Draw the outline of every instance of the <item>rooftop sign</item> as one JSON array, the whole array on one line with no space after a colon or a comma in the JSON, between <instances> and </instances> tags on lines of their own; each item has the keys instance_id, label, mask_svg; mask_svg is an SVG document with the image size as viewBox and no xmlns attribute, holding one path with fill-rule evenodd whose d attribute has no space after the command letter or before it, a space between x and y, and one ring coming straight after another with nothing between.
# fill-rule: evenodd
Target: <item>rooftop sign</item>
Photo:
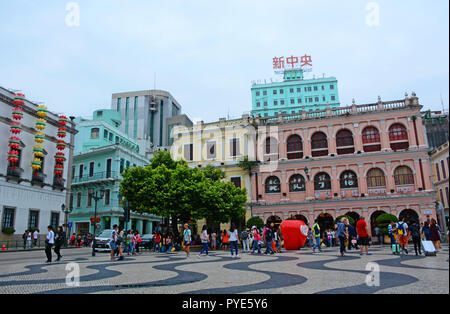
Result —
<instances>
[{"instance_id":1,"label":"rooftop sign","mask_svg":"<svg viewBox=\"0 0 450 314\"><path fill-rule=\"evenodd\" d=\"M273 68L276 74L283 74L285 70L301 70L304 72L308 72L312 71L312 61L311 56L306 55L299 57L291 55L291 56L286 58L284 57L273 57Z\"/></svg>"}]
</instances>

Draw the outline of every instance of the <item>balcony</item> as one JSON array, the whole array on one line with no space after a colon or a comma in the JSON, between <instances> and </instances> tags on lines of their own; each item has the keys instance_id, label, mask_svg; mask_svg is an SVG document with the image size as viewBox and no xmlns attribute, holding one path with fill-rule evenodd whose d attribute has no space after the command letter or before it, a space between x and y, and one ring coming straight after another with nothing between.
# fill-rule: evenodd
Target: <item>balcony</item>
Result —
<instances>
[{"instance_id":1,"label":"balcony","mask_svg":"<svg viewBox=\"0 0 450 314\"><path fill-rule=\"evenodd\" d=\"M46 175L40 172L36 173L33 171L31 179L31 183L34 184L38 184L43 185L45 181L46 177Z\"/></svg>"},{"instance_id":2,"label":"balcony","mask_svg":"<svg viewBox=\"0 0 450 314\"><path fill-rule=\"evenodd\" d=\"M16 167L8 166L7 171L7 178L10 179L15 179L17 180L21 178L23 174L24 170L22 168Z\"/></svg>"},{"instance_id":3,"label":"balcony","mask_svg":"<svg viewBox=\"0 0 450 314\"><path fill-rule=\"evenodd\" d=\"M53 179L53 188L55 189L59 189L63 190L65 187L65 179L61 178L59 178L56 174Z\"/></svg>"},{"instance_id":4,"label":"balcony","mask_svg":"<svg viewBox=\"0 0 450 314\"><path fill-rule=\"evenodd\" d=\"M110 171L108 172L99 172L95 173L91 176L87 175L83 176L82 177L78 176L72 178L72 185L77 185L96 182L103 181L113 181L119 179L120 174L114 171Z\"/></svg>"}]
</instances>

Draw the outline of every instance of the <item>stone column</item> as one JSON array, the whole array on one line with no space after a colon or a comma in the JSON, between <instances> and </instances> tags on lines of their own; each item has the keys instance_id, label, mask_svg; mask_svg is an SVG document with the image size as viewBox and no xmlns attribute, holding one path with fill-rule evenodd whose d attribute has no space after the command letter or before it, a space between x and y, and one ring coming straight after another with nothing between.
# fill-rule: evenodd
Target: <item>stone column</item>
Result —
<instances>
[{"instance_id":1,"label":"stone column","mask_svg":"<svg viewBox=\"0 0 450 314\"><path fill-rule=\"evenodd\" d=\"M330 127L328 127L328 131L326 132L328 140L328 148L329 156L331 156L331 154L337 155L336 143L336 139L334 135L333 136L334 130L334 128Z\"/></svg>"},{"instance_id":2,"label":"stone column","mask_svg":"<svg viewBox=\"0 0 450 314\"><path fill-rule=\"evenodd\" d=\"M137 219L136 222L136 228L141 234L143 231L143 220L139 219Z\"/></svg>"},{"instance_id":3,"label":"stone column","mask_svg":"<svg viewBox=\"0 0 450 314\"><path fill-rule=\"evenodd\" d=\"M149 220L147 220L145 221L146 225L146 233L149 234L153 233L153 222Z\"/></svg>"},{"instance_id":4,"label":"stone column","mask_svg":"<svg viewBox=\"0 0 450 314\"><path fill-rule=\"evenodd\" d=\"M381 147L381 151L389 151L390 149L390 144L388 131L386 129L386 121L384 120L380 120L380 131L379 129L380 135Z\"/></svg>"},{"instance_id":5,"label":"stone column","mask_svg":"<svg viewBox=\"0 0 450 314\"><path fill-rule=\"evenodd\" d=\"M391 194L391 190L394 190L394 194L396 191L395 191L396 189L393 175L392 174L391 164L392 163L388 162L386 164L385 162L386 178L386 189L387 194Z\"/></svg>"}]
</instances>

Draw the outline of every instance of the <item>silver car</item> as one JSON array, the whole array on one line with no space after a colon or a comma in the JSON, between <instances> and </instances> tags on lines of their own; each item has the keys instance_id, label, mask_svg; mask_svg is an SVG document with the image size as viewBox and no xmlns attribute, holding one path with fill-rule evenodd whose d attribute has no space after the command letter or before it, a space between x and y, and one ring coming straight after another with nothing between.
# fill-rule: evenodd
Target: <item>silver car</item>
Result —
<instances>
[{"instance_id":1,"label":"silver car","mask_svg":"<svg viewBox=\"0 0 450 314\"><path fill-rule=\"evenodd\" d=\"M104 229L99 235L95 237L95 251L108 251L108 253L111 249L110 247L111 235L113 230L111 229Z\"/></svg>"}]
</instances>

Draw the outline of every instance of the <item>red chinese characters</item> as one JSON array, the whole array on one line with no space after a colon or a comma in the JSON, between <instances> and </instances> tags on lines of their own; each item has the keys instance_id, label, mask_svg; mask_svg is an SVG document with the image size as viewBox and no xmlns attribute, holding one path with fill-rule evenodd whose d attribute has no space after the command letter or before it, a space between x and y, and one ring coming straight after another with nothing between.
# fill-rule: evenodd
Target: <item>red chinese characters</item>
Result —
<instances>
[{"instance_id":1,"label":"red chinese characters","mask_svg":"<svg viewBox=\"0 0 450 314\"><path fill-rule=\"evenodd\" d=\"M295 56L291 55L290 57L285 58L284 56L282 57L274 57L273 60L273 69L276 70L285 69L285 62L286 64L288 69L292 69L299 68L298 64L300 64L300 67L311 66L312 66L312 60L311 56L305 54L304 56L300 57ZM300 58L300 63L299 61Z\"/></svg>"}]
</instances>

